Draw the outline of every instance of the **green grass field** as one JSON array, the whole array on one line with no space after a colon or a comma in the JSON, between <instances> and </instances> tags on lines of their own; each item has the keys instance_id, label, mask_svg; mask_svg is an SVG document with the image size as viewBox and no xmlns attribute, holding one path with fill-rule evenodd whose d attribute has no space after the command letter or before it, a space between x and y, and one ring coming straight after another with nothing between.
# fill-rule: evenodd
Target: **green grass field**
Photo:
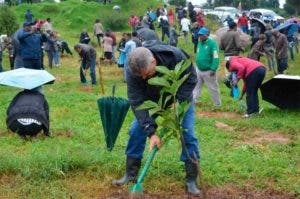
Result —
<instances>
[{"instance_id":1,"label":"green grass field","mask_svg":"<svg viewBox=\"0 0 300 199\"><path fill-rule=\"evenodd\" d=\"M55 84L44 86L44 92L50 107L50 125L52 137L48 139L42 135L30 140L24 140L7 130L5 122L7 106L20 89L0 86L0 198L127 198L126 194L129 186L118 188L111 185L112 180L123 175L125 160L124 152L128 138L128 129L133 118L133 113L129 111L112 152L107 152L97 104L97 100L101 97L99 84L88 91L83 90L79 80L79 68L78 56L65 56L61 58L62 67L50 70L47 66L46 70L56 76ZM281 110L264 101L260 100L261 106L265 109L261 115L248 119L241 119L242 112L237 101L229 97L229 89L220 82L222 101L222 107L215 111L206 87L202 93L201 102L196 109L196 132L200 142L202 175L207 198L300 198L300 115L299 111L293 111ZM176 140L171 140L164 145L155 158L143 186L150 198L185 198L183 164L179 162L180 146ZM107 11L100 4L72 1L68 1L61 4L35 4L29 7L38 16L42 18L43 8L54 6L56 11L46 13L53 18L53 25L60 32L62 37L67 38L72 47L77 41L81 28L88 26L90 34L94 19ZM111 95L111 89L114 82L117 86L116 95L127 98L126 85L123 81L123 71L114 65L101 65L103 73L106 95ZM149 2L134 1L137 5L131 4L121 8L129 16L130 10L135 9L141 14ZM288 74L300 75L300 55L296 54L296 61L289 61ZM14 9L21 24L27 6L23 5ZM178 44L192 55L192 41L187 45L183 44L183 37ZM223 61L219 68L220 80L224 69ZM4 56L4 67L8 70L8 59ZM268 72L266 80L272 78L272 73ZM61 23L61 18L65 18L66 24ZM97 48L99 58L102 49ZM73 12L80 14L74 16ZM146 149L145 156L149 153Z\"/></svg>"}]
</instances>

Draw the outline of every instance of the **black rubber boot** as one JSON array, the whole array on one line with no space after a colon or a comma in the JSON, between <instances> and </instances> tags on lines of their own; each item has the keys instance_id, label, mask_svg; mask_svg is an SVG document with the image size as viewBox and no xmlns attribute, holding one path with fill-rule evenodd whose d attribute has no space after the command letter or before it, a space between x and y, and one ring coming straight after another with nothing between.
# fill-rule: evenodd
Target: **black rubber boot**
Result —
<instances>
[{"instance_id":1,"label":"black rubber boot","mask_svg":"<svg viewBox=\"0 0 300 199\"><path fill-rule=\"evenodd\" d=\"M126 170L125 174L122 178L115 180L113 180L112 184L118 186L122 186L128 183L129 182L135 182L137 178L138 173L141 166L141 159L131 158L132 157L127 157L126 162Z\"/></svg>"},{"instance_id":2,"label":"black rubber boot","mask_svg":"<svg viewBox=\"0 0 300 199\"><path fill-rule=\"evenodd\" d=\"M197 183L198 171L198 165L195 164L189 161L187 161L186 163L185 161L186 178L186 191L193 196L201 196L202 194L198 187Z\"/></svg>"}]
</instances>

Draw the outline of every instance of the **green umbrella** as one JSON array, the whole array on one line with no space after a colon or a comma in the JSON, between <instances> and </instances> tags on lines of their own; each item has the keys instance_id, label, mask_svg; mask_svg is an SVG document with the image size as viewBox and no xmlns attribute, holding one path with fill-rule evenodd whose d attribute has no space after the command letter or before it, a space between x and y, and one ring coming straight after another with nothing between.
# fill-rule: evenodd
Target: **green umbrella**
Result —
<instances>
[{"instance_id":1,"label":"green umbrella","mask_svg":"<svg viewBox=\"0 0 300 199\"><path fill-rule=\"evenodd\" d=\"M124 120L129 108L129 103L127 99L116 97L114 97L115 89L115 84L113 87L113 96L111 97L104 97L97 100L99 110L103 128L105 136L106 145L108 150L111 151L113 148L118 135Z\"/></svg>"}]
</instances>

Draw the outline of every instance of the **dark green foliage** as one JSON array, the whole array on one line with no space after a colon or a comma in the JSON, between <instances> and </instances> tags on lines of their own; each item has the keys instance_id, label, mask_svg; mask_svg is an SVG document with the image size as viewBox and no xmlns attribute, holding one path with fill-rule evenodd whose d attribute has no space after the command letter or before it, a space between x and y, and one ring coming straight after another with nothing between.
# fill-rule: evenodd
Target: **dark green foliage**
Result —
<instances>
[{"instance_id":1,"label":"dark green foliage","mask_svg":"<svg viewBox=\"0 0 300 199\"><path fill-rule=\"evenodd\" d=\"M53 4L51 5L52 4L48 4L44 6L43 6L40 11L43 13L55 13L59 12L59 9L57 5Z\"/></svg>"},{"instance_id":2,"label":"dark green foliage","mask_svg":"<svg viewBox=\"0 0 300 199\"><path fill-rule=\"evenodd\" d=\"M284 5L284 9L288 14L293 15L295 12L296 11L293 5L287 3Z\"/></svg>"},{"instance_id":3,"label":"dark green foliage","mask_svg":"<svg viewBox=\"0 0 300 199\"><path fill-rule=\"evenodd\" d=\"M13 34L17 29L18 27L17 20L15 15L8 6L1 6L0 9L0 30L1 34L7 34L9 36Z\"/></svg>"},{"instance_id":4,"label":"dark green foliage","mask_svg":"<svg viewBox=\"0 0 300 199\"><path fill-rule=\"evenodd\" d=\"M215 7L220 6L228 6L237 7L240 2L241 2L242 5L242 9L248 10L246 9L252 9L260 7L266 8L270 8L274 9L275 8L279 8L279 1L277 0L240 0L215 0L213 4L211 4Z\"/></svg>"},{"instance_id":5,"label":"dark green foliage","mask_svg":"<svg viewBox=\"0 0 300 199\"><path fill-rule=\"evenodd\" d=\"M121 13L113 12L112 13L107 16L107 17L103 19L103 23L105 26L106 27L113 30L122 30L128 26L127 22L129 17Z\"/></svg>"},{"instance_id":6,"label":"dark green foliage","mask_svg":"<svg viewBox=\"0 0 300 199\"><path fill-rule=\"evenodd\" d=\"M298 15L300 12L300 7L299 0L287 0L285 6L284 4L284 9L285 9L287 13L297 16L298 16Z\"/></svg>"},{"instance_id":7,"label":"dark green foliage","mask_svg":"<svg viewBox=\"0 0 300 199\"><path fill-rule=\"evenodd\" d=\"M179 6L179 5L184 6L186 5L186 0L170 0L169 3L169 4Z\"/></svg>"}]
</instances>

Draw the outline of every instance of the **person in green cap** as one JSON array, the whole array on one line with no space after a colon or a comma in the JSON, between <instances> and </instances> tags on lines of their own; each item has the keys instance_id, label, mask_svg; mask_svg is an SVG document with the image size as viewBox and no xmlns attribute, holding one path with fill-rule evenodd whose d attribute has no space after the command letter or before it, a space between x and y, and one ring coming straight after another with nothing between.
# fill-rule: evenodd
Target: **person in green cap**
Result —
<instances>
[{"instance_id":1,"label":"person in green cap","mask_svg":"<svg viewBox=\"0 0 300 199\"><path fill-rule=\"evenodd\" d=\"M209 37L209 31L206 27L202 27L198 33L200 41L198 43L196 56L197 74L198 82L194 90L193 94L194 98L194 102L197 103L200 94L204 83L206 84L209 90L212 99L216 107L220 107L221 103L219 87L217 79L217 71L219 64L219 49L217 43L213 39Z\"/></svg>"}]
</instances>

